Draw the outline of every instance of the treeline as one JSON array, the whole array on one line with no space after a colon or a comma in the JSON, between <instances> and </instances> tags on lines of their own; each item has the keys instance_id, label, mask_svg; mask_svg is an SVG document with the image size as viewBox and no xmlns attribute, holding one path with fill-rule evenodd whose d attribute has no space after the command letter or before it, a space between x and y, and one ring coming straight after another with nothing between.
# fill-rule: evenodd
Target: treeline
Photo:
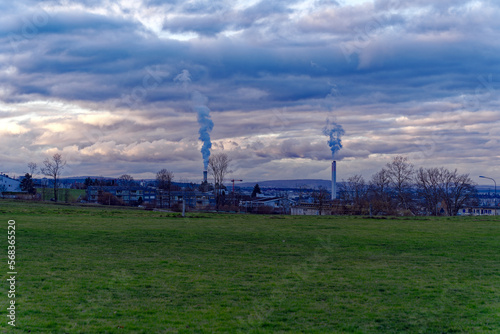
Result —
<instances>
[{"instance_id":1,"label":"treeline","mask_svg":"<svg viewBox=\"0 0 500 334\"><path fill-rule=\"evenodd\" d=\"M478 205L476 185L468 174L461 174L456 170L449 170L443 167L417 168L409 161L407 157L397 156L381 170L373 175L367 183L361 175L353 175L339 185L339 199L342 204L349 207L354 211L364 214L369 212L374 215L440 215L455 216L461 208L471 205Z\"/></svg>"}]
</instances>

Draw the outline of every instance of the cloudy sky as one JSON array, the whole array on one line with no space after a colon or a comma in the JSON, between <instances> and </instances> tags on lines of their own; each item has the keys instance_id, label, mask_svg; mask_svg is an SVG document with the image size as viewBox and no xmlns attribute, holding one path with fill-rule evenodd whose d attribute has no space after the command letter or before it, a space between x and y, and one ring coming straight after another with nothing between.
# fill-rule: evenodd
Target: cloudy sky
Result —
<instances>
[{"instance_id":1,"label":"cloudy sky","mask_svg":"<svg viewBox=\"0 0 500 334\"><path fill-rule=\"evenodd\" d=\"M0 139L2 144L0 171L19 175L27 171L27 162L39 162L59 151L69 163L64 176L89 175L118 176L127 172L138 179L152 177L161 168L172 170L178 179L200 181L203 168L197 111L202 109L215 124L210 133L213 152L226 152L232 159L232 176L248 181L305 178L329 178L332 155L322 130L328 120L343 126L343 147L336 156L340 179L359 173L368 178L396 155L406 155L416 166L442 166L468 173L479 183L478 175L500 176L499 160L500 120L498 91L500 87L500 3L496 1L437 0L310 0L306 1L256 0L116 0L59 0L42 1L21 0L0 2Z\"/></svg>"}]
</instances>

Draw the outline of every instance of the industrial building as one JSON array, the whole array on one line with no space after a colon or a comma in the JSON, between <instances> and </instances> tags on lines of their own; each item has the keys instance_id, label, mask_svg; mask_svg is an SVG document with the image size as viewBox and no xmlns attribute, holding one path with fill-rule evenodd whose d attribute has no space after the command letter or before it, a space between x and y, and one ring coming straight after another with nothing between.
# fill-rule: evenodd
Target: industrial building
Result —
<instances>
[{"instance_id":1,"label":"industrial building","mask_svg":"<svg viewBox=\"0 0 500 334\"><path fill-rule=\"evenodd\" d=\"M291 207L291 215L319 215L324 212L320 212L320 209L317 204L307 203L304 203Z\"/></svg>"},{"instance_id":2,"label":"industrial building","mask_svg":"<svg viewBox=\"0 0 500 334\"><path fill-rule=\"evenodd\" d=\"M291 201L285 197L262 197L250 200L241 202L240 206L245 209L246 212L258 212L264 209L272 210L273 213L289 214L290 212Z\"/></svg>"}]
</instances>

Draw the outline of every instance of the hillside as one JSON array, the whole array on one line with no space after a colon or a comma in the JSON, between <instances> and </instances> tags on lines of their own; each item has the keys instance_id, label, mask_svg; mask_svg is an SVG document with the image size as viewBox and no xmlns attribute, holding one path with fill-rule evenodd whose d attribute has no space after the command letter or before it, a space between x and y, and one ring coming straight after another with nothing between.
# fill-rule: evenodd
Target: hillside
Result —
<instances>
[{"instance_id":1,"label":"hillside","mask_svg":"<svg viewBox=\"0 0 500 334\"><path fill-rule=\"evenodd\" d=\"M294 189L304 187L308 189L316 189L321 186L327 189L331 189L331 181L327 180L317 179L300 179L296 180L273 180L254 182L246 182L238 183L238 187L253 187L257 182L260 188L277 188Z\"/></svg>"}]
</instances>

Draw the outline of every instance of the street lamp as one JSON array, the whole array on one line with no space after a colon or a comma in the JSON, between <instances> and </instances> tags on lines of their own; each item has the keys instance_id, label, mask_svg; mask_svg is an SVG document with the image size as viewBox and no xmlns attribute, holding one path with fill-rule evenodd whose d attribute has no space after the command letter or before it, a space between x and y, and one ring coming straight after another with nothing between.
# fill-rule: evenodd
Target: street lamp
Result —
<instances>
[{"instance_id":1,"label":"street lamp","mask_svg":"<svg viewBox=\"0 0 500 334\"><path fill-rule=\"evenodd\" d=\"M496 182L493 178L484 176L479 176L480 178L484 178L492 180L494 182L495 188L494 187L495 191L495 216L496 214L497 207L496 192Z\"/></svg>"}]
</instances>

